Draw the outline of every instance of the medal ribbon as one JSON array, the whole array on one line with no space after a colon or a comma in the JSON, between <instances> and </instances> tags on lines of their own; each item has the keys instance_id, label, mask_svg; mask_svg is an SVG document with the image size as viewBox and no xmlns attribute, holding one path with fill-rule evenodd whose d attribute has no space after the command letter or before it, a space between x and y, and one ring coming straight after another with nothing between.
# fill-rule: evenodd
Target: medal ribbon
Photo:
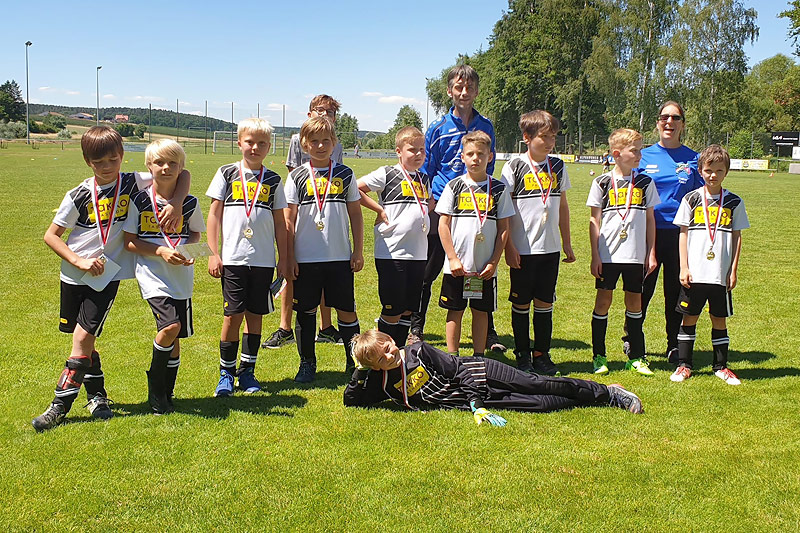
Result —
<instances>
[{"instance_id":1,"label":"medal ribbon","mask_svg":"<svg viewBox=\"0 0 800 533\"><path fill-rule=\"evenodd\" d=\"M316 173L310 161L307 164L309 171L309 178L312 182L312 186L320 217L322 216L323 207L329 193L332 179L332 173L333 161L329 159L329 173L324 194L321 198L320 196L316 181Z\"/></svg>"},{"instance_id":2,"label":"medal ribbon","mask_svg":"<svg viewBox=\"0 0 800 533\"><path fill-rule=\"evenodd\" d=\"M426 215L426 212L423 203L418 195L414 186L414 182L411 177L401 163L399 166L404 176L404 178L408 183L410 187L416 201L420 208L423 220ZM421 179L419 184L422 185Z\"/></svg>"},{"instance_id":3,"label":"medal ribbon","mask_svg":"<svg viewBox=\"0 0 800 533\"><path fill-rule=\"evenodd\" d=\"M179 234L174 244L168 235L164 231L161 224L159 213L158 205L156 199L156 194L154 189L151 185L151 199L153 206L154 215L159 228L160 233L165 240L169 247L174 250L181 240L181 236Z\"/></svg>"},{"instance_id":4,"label":"medal ribbon","mask_svg":"<svg viewBox=\"0 0 800 533\"><path fill-rule=\"evenodd\" d=\"M624 214L620 212L617 202L618 202L618 188L616 183L616 179L612 174L611 180L615 198L615 207L617 212L620 216L623 222L624 222L630 211L636 175L632 169L631 174L631 181L627 193L625 208Z\"/></svg>"},{"instance_id":5,"label":"medal ribbon","mask_svg":"<svg viewBox=\"0 0 800 533\"><path fill-rule=\"evenodd\" d=\"M252 200L250 199L246 181L244 175L243 162L240 162L239 169L240 182L242 187L246 218L249 218L258 197L260 193L264 175L264 167L262 164L256 188Z\"/></svg>"},{"instance_id":6,"label":"medal ribbon","mask_svg":"<svg viewBox=\"0 0 800 533\"><path fill-rule=\"evenodd\" d=\"M490 209L491 195L491 177L487 176L487 204L485 212L482 217L478 204L477 199L473 190L472 187L468 187L472 198L474 211L478 217L479 229L479 233L483 227L488 216L488 213Z\"/></svg>"},{"instance_id":7,"label":"medal ribbon","mask_svg":"<svg viewBox=\"0 0 800 533\"><path fill-rule=\"evenodd\" d=\"M713 248L714 243L718 227L719 227L722 216L722 208L723 204L724 190L721 190L718 202L718 211L713 230L711 229L710 220L710 215L707 194L707 189L704 185L703 190L703 198L702 196L703 204L704 220L711 244L711 248Z\"/></svg>"},{"instance_id":8,"label":"medal ribbon","mask_svg":"<svg viewBox=\"0 0 800 533\"><path fill-rule=\"evenodd\" d=\"M533 171L533 173L541 192L541 198L543 206L546 210L546 204L552 190L552 185L553 181L552 176L552 168L549 160L549 156L546 157L546 162L548 178L549 180L547 192L544 192L543 184L539 176L539 168L533 161L529 153L526 152L530 165Z\"/></svg>"},{"instance_id":9,"label":"medal ribbon","mask_svg":"<svg viewBox=\"0 0 800 533\"><path fill-rule=\"evenodd\" d=\"M97 192L98 185L95 177L93 182L92 193L92 199L98 233L101 241L101 246L104 249L110 234L110 230L112 226L116 211L116 209L121 187L121 174L119 174L116 181L114 197L111 208L108 224L104 232L103 228L102 219L99 206L99 200Z\"/></svg>"}]
</instances>

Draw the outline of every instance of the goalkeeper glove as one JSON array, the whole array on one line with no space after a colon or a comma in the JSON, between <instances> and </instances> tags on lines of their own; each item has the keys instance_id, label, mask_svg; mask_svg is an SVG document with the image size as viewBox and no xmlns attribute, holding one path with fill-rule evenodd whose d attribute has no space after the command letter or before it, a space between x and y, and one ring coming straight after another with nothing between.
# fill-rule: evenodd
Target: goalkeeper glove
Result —
<instances>
[{"instance_id":1,"label":"goalkeeper glove","mask_svg":"<svg viewBox=\"0 0 800 533\"><path fill-rule=\"evenodd\" d=\"M474 401L471 402L471 406L475 423L479 425L485 421L491 425L497 427L502 427L506 425L507 421L502 417L489 411L482 407L476 408Z\"/></svg>"}]
</instances>

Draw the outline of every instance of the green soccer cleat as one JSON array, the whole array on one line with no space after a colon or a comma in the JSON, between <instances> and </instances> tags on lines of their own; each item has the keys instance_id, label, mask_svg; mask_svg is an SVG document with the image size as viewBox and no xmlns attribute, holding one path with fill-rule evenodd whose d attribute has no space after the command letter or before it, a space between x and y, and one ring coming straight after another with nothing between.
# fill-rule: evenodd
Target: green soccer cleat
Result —
<instances>
[{"instance_id":1,"label":"green soccer cleat","mask_svg":"<svg viewBox=\"0 0 800 533\"><path fill-rule=\"evenodd\" d=\"M597 375L602 375L606 374L610 371L607 366L607 357L600 355L595 355L593 359L593 373Z\"/></svg>"},{"instance_id":2,"label":"green soccer cleat","mask_svg":"<svg viewBox=\"0 0 800 533\"><path fill-rule=\"evenodd\" d=\"M651 376L655 374L649 369L647 360L643 357L641 358L633 359L626 362L625 369L634 371L642 375L647 376Z\"/></svg>"}]
</instances>

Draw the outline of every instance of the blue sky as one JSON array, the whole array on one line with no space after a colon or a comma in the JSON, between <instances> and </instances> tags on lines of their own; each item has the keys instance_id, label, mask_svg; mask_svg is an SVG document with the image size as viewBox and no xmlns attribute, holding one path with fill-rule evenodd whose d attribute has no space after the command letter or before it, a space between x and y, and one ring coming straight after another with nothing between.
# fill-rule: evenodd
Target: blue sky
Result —
<instances>
[{"instance_id":1,"label":"blue sky","mask_svg":"<svg viewBox=\"0 0 800 533\"><path fill-rule=\"evenodd\" d=\"M281 105L286 105L286 125L297 126L304 120L310 97L323 91L342 101L343 111L357 116L361 129L388 130L402 104L412 104L426 121L425 78L436 76L460 54L486 47L494 25L508 4L505 0L465 0L450 2L407 0L400 2L311 1L279 2L240 0L232 3L168 2L70 2L42 0L35 3L15 2L5 7L0 43L0 81L15 78L25 92L25 41L33 41L29 51L31 102L95 107L96 67L100 65L100 105L175 108L177 98L181 112L203 114L206 99L210 115L230 120L232 100L236 121L258 113L278 126L282 123ZM787 21L776 16L789 2L774 0L749 1L746 5L757 5L761 37L754 47L746 46L751 65L777 53L791 54L792 48L786 40Z\"/></svg>"}]
</instances>

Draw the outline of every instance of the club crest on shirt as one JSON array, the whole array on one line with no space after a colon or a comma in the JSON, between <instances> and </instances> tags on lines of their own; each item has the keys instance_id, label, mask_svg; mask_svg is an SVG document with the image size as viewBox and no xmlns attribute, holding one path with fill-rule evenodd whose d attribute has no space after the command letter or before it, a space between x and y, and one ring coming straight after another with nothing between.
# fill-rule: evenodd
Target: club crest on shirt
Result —
<instances>
[{"instance_id":1,"label":"club crest on shirt","mask_svg":"<svg viewBox=\"0 0 800 533\"><path fill-rule=\"evenodd\" d=\"M688 163L682 162L680 163L676 163L675 173L680 183L683 184L687 183L692 172L691 166Z\"/></svg>"},{"instance_id":2,"label":"club crest on shirt","mask_svg":"<svg viewBox=\"0 0 800 533\"><path fill-rule=\"evenodd\" d=\"M424 367L419 366L415 369L408 373L406 381L407 395L412 396L417 393L430 378L430 376ZM397 390L401 390L402 382L398 382L394 386Z\"/></svg>"}]
</instances>

